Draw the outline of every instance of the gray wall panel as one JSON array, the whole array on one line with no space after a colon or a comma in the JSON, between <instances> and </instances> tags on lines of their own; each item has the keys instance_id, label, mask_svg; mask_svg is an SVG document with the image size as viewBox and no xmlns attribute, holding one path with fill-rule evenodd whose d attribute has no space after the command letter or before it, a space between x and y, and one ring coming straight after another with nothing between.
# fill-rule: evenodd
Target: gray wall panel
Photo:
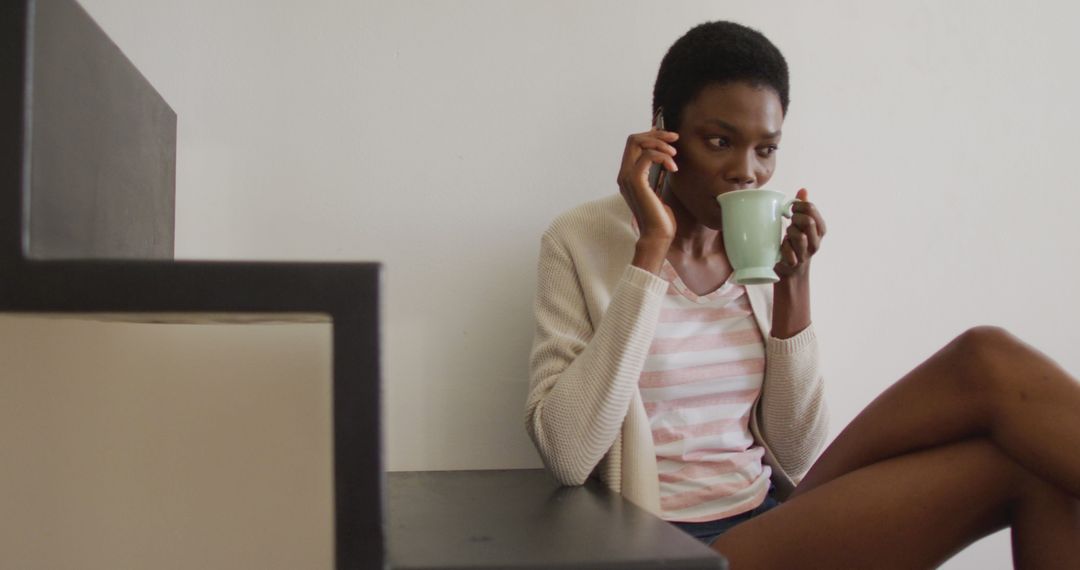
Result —
<instances>
[{"instance_id":1,"label":"gray wall panel","mask_svg":"<svg viewBox=\"0 0 1080 570\"><path fill-rule=\"evenodd\" d=\"M167 103L82 8L70 0L39 0L36 4L33 45L31 173L29 204L29 257L53 259L109 258L172 259L174 248L176 115Z\"/></svg>"}]
</instances>

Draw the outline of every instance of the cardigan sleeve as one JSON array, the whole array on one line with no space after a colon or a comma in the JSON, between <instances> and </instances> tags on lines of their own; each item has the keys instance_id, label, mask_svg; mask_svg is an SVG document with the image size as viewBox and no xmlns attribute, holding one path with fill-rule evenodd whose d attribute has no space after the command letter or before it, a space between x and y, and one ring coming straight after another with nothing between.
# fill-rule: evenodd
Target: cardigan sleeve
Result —
<instances>
[{"instance_id":1,"label":"cardigan sleeve","mask_svg":"<svg viewBox=\"0 0 1080 570\"><path fill-rule=\"evenodd\" d=\"M529 367L530 377L525 414L526 429L547 468L559 482L565 485L582 485L616 439L637 385L654 332L667 282L640 268L628 266L610 294L610 302L598 324L591 321L585 297L586 288L604 287L598 278L591 279L578 270L565 246L549 232L542 237L535 304L536 329Z\"/></svg>"},{"instance_id":2,"label":"cardigan sleeve","mask_svg":"<svg viewBox=\"0 0 1080 570\"><path fill-rule=\"evenodd\" d=\"M826 442L828 434L828 413L824 396L824 383L818 368L818 345L813 324L789 339L768 338L766 349L767 366L761 401L762 413L762 432L767 444L786 473L797 483L809 469Z\"/></svg>"}]
</instances>

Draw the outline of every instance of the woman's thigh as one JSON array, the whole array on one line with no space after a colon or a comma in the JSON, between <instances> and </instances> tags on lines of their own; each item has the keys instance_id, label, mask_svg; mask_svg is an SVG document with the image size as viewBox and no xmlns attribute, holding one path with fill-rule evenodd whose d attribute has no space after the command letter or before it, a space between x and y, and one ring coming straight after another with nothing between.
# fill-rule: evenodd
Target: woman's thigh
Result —
<instances>
[{"instance_id":1,"label":"woman's thigh","mask_svg":"<svg viewBox=\"0 0 1080 570\"><path fill-rule=\"evenodd\" d=\"M965 332L880 394L835 438L803 479L795 494L800 495L836 477L882 460L975 437L992 438L1001 451L1031 472L1080 497L1080 456L1071 450L1080 448L1080 384L1058 365L1001 329L981 327Z\"/></svg>"},{"instance_id":2,"label":"woman's thigh","mask_svg":"<svg viewBox=\"0 0 1080 570\"><path fill-rule=\"evenodd\" d=\"M971 439L940 447L906 454L868 465L829 481L725 533L711 546L729 559L734 570L745 568L928 568L936 566L966 545L1006 525L1021 469L985 439Z\"/></svg>"}]
</instances>

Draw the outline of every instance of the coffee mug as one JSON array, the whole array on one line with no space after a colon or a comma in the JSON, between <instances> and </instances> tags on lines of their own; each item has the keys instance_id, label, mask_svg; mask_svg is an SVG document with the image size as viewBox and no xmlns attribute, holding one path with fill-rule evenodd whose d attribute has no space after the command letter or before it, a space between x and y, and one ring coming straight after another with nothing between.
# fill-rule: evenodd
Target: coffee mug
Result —
<instances>
[{"instance_id":1,"label":"coffee mug","mask_svg":"<svg viewBox=\"0 0 1080 570\"><path fill-rule=\"evenodd\" d=\"M780 261L780 254L782 223L781 216L791 218L792 206L796 199L789 199L781 192L759 189L750 189L728 192L716 197L722 209L723 237L728 258L735 271L733 280L742 285L776 283L779 279L773 268Z\"/></svg>"}]
</instances>

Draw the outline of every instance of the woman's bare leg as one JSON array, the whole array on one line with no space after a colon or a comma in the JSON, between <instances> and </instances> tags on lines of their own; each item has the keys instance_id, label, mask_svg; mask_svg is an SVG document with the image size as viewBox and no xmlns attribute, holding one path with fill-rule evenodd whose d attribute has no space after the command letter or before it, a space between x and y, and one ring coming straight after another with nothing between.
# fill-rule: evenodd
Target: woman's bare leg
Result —
<instances>
[{"instance_id":1,"label":"woman's bare leg","mask_svg":"<svg viewBox=\"0 0 1080 570\"><path fill-rule=\"evenodd\" d=\"M980 327L967 331L884 392L856 417L824 452L792 495L796 497L840 476L882 460L975 437L985 437L1025 469L1051 483L1075 498L1080 497L1080 408L1080 384L1053 361L999 328Z\"/></svg>"},{"instance_id":2,"label":"woman's bare leg","mask_svg":"<svg viewBox=\"0 0 1080 570\"><path fill-rule=\"evenodd\" d=\"M807 490L782 505L731 530L715 541L712 547L729 558L733 569L885 568L919 569L935 567L978 538L1011 524L1015 546L1014 559L1018 568L1080 568L1080 541L1076 530L1080 522L1078 501L1031 474L984 438L975 438L885 459L849 472Z\"/></svg>"},{"instance_id":3,"label":"woman's bare leg","mask_svg":"<svg viewBox=\"0 0 1080 570\"><path fill-rule=\"evenodd\" d=\"M1066 494L1054 485L1047 484L1040 479L1032 482L1032 486L1025 490L1025 500L1015 506L1012 513L1012 535L1013 559L1017 568L1080 568L1077 554L1080 549L1080 502Z\"/></svg>"}]
</instances>

